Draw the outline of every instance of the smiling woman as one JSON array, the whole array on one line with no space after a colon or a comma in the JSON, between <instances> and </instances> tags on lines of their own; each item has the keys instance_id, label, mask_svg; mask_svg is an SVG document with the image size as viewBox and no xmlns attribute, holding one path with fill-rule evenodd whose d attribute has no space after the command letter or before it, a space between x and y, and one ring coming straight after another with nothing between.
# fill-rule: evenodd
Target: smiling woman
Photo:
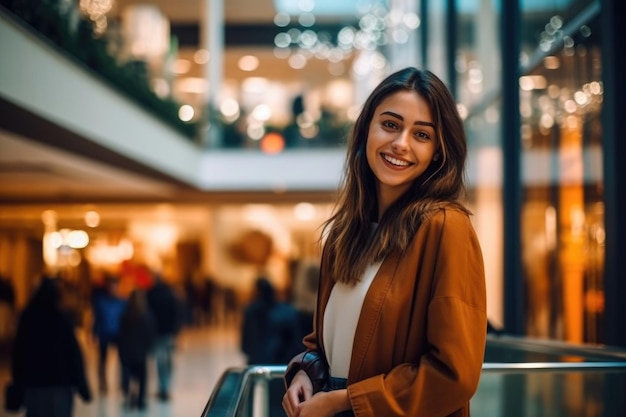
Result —
<instances>
[{"instance_id":1,"label":"smiling woman","mask_svg":"<svg viewBox=\"0 0 626 417\"><path fill-rule=\"evenodd\" d=\"M428 71L406 68L387 77L370 94L354 127L348 146L345 180L336 211L326 224L314 329L304 340L306 354L299 354L289 363L285 376L287 389L282 406L290 417L301 415L332 416L428 415L463 416L469 414L469 402L478 386L486 340L486 292L482 253L467 210L462 203L464 165L467 151L462 122L451 95L440 79ZM307 358L317 358L314 367Z\"/></svg>"}]
</instances>

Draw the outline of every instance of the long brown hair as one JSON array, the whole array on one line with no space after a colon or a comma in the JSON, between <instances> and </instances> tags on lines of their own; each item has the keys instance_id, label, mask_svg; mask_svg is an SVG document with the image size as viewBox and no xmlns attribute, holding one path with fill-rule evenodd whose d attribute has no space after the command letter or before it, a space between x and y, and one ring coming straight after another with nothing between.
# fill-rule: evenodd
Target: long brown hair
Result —
<instances>
[{"instance_id":1,"label":"long brown hair","mask_svg":"<svg viewBox=\"0 0 626 417\"><path fill-rule=\"evenodd\" d=\"M419 226L436 210L452 206L469 213L459 200L464 191L464 173L467 150L466 138L462 122L452 95L441 80L429 71L410 67L391 74L376 87L365 102L349 138L343 183L334 213L323 225L326 237L327 267L335 281L355 284L371 263L381 261L393 251L402 251L406 250ZM428 102L435 124L439 157L437 161L433 160L424 173L416 179L412 187L391 205L382 216L374 236L370 237L372 221L378 218L378 205L376 189L377 180L368 164L366 156L366 146L369 129L375 110L385 98L399 91L414 91Z\"/></svg>"}]
</instances>

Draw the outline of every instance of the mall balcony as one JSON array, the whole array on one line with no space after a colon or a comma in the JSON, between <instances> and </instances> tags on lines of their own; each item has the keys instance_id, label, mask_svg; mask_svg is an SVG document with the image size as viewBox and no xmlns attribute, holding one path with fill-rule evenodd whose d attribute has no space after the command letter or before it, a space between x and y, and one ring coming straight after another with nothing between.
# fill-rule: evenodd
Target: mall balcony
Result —
<instances>
[{"instance_id":1,"label":"mall balcony","mask_svg":"<svg viewBox=\"0 0 626 417\"><path fill-rule=\"evenodd\" d=\"M81 177L79 166L91 177L98 176L93 171L100 169L101 176L109 179L112 183L99 185L108 189L119 186L114 198L180 201L202 196L203 192L260 194L323 193L325 200L338 184L343 154L340 139L329 147L320 134L308 141L299 136L273 133L272 128L259 125L261 136L250 137L238 131L234 123L228 123L216 108L220 116L195 114L192 106L182 104L171 96L161 97L150 87L157 81L168 90L172 87L162 78L151 76L148 62L137 59L120 64L118 59L108 54L111 42L93 38L89 21L80 19L71 30L71 20L80 18L52 7L55 2L45 2L51 9L42 8L35 12L24 12L31 20L30 24L7 9L0 9L2 22L2 56L12 58L2 60L1 104L4 175L33 174L44 171L50 186L37 190L37 199L73 199L70 189L50 184L59 175L71 176L73 167L77 167L77 178ZM14 201L27 201L33 195L20 195L28 190L11 186L11 176L4 181L7 191L2 197ZM46 153L68 157L66 166L55 166L63 160L52 157L40 163L39 156ZM100 194L98 189L83 189L80 199L89 199L89 193ZM136 186L125 190L123 182L124 175ZM203 106L195 105L196 113L203 112ZM336 129L342 136L347 132Z\"/></svg>"}]
</instances>

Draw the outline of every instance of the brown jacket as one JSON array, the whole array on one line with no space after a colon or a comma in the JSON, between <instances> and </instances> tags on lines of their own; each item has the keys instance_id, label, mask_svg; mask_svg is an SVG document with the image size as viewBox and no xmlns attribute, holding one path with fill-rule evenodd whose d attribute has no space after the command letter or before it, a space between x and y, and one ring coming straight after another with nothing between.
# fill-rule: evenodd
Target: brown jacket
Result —
<instances>
[{"instance_id":1,"label":"brown jacket","mask_svg":"<svg viewBox=\"0 0 626 417\"><path fill-rule=\"evenodd\" d=\"M420 417L469 416L469 400L477 389L482 366L486 337L486 296L483 260L478 240L467 215L455 209L447 209L435 214L420 227L410 247L404 255L392 254L382 264L367 293L357 326L348 377L348 394L356 417L377 417L410 416ZM326 268L326 253L322 259L321 283L313 332L303 340L307 349L325 351L322 340L324 312L334 283Z\"/></svg>"}]
</instances>

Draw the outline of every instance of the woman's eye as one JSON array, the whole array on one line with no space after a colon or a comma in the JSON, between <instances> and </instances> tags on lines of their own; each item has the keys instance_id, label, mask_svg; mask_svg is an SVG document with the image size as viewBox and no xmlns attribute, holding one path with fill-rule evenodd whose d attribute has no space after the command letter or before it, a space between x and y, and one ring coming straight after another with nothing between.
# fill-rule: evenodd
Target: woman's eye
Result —
<instances>
[{"instance_id":1,"label":"woman's eye","mask_svg":"<svg viewBox=\"0 0 626 417\"><path fill-rule=\"evenodd\" d=\"M396 129L397 128L397 124L391 121L383 121L382 124L384 127L392 129Z\"/></svg>"},{"instance_id":2,"label":"woman's eye","mask_svg":"<svg viewBox=\"0 0 626 417\"><path fill-rule=\"evenodd\" d=\"M421 132L416 132L415 136L419 139L426 140L430 139L430 135L428 133L420 131Z\"/></svg>"}]
</instances>

